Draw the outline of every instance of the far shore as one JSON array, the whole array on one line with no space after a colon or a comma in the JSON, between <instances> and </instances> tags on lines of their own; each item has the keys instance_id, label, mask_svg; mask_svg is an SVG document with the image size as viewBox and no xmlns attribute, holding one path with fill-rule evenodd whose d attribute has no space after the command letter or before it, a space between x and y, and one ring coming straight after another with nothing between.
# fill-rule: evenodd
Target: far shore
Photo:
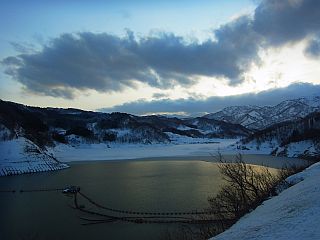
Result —
<instances>
[{"instance_id":1,"label":"far shore","mask_svg":"<svg viewBox=\"0 0 320 240\"><path fill-rule=\"evenodd\" d=\"M67 163L71 166L75 164L106 163L116 163L132 161L194 161L217 162L219 161L216 155L210 155L206 156L202 155L198 156L192 156L189 155L185 156L176 156L154 157L133 158L127 159L113 159L115 160L110 159L102 160L104 159L94 160L89 160L71 161ZM264 154L242 154L243 159L246 163L256 165L261 165L273 168L280 168L284 166L295 165L300 166L306 164L306 161L298 158L280 157ZM233 161L235 158L235 154L223 154L223 158L227 161Z\"/></svg>"}]
</instances>

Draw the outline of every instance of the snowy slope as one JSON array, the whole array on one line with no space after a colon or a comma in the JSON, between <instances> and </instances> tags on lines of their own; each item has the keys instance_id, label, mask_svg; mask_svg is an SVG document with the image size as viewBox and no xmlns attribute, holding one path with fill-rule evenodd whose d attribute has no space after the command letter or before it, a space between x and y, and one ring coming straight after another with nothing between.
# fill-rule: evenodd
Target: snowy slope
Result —
<instances>
[{"instance_id":1,"label":"snowy slope","mask_svg":"<svg viewBox=\"0 0 320 240\"><path fill-rule=\"evenodd\" d=\"M319 184L320 174L320 163L316 163L302 172L292 176L287 179L290 183L296 183L295 185L283 191L277 196L266 201L252 212L246 215L228 230L213 238L215 240L269 240L273 239L282 240L316 240L320 239L320 229L318 225L320 221L320 206L319 202L320 196L320 188Z\"/></svg>"},{"instance_id":2,"label":"snowy slope","mask_svg":"<svg viewBox=\"0 0 320 240\"><path fill-rule=\"evenodd\" d=\"M253 123L260 121L264 119L264 115L263 108L258 106L230 106L232 107L227 107L220 111L215 113L210 114L203 116L209 119L223 120L223 121L232 123L236 124L240 124L244 126L248 126L252 124Z\"/></svg>"},{"instance_id":3,"label":"snowy slope","mask_svg":"<svg viewBox=\"0 0 320 240\"><path fill-rule=\"evenodd\" d=\"M273 125L263 130L258 131L238 142L234 147L244 150L251 151L261 151L266 154L272 154L281 156L298 157L302 156L311 157L320 156L320 112L314 112L303 118L298 120L285 122Z\"/></svg>"},{"instance_id":4,"label":"snowy slope","mask_svg":"<svg viewBox=\"0 0 320 240\"><path fill-rule=\"evenodd\" d=\"M232 123L236 124L240 124L250 129L263 129L273 124L279 123L285 121L297 119L304 117L312 112L320 111L320 96L315 96L313 97L307 97L296 99L283 101L277 105L273 106L266 106L262 107L258 106L234 106L225 108L218 112L205 115L204 117L211 119L221 120Z\"/></svg>"},{"instance_id":5,"label":"snowy slope","mask_svg":"<svg viewBox=\"0 0 320 240\"><path fill-rule=\"evenodd\" d=\"M68 165L59 162L50 154L46 151L42 150L29 140L22 138L18 138L7 141L0 141L0 176L13 175L17 174L38 172L47 171L58 170L63 169L68 167Z\"/></svg>"},{"instance_id":6,"label":"snowy slope","mask_svg":"<svg viewBox=\"0 0 320 240\"><path fill-rule=\"evenodd\" d=\"M290 157L298 157L302 155L302 154L306 156L319 156L320 152L320 144L310 140L304 140L306 141L302 141L290 143L282 147L280 147L273 153L276 155L284 155Z\"/></svg>"},{"instance_id":7,"label":"snowy slope","mask_svg":"<svg viewBox=\"0 0 320 240\"><path fill-rule=\"evenodd\" d=\"M301 157L302 155L307 156L319 156L320 152L320 145L311 140L301 141L287 144L284 146L279 146L279 143L276 141L270 141L261 143L257 143L256 140L246 144L241 144L240 142L227 146L230 151L234 150L234 151L238 150L244 154L265 154L269 155L269 154L277 156L296 157Z\"/></svg>"}]
</instances>

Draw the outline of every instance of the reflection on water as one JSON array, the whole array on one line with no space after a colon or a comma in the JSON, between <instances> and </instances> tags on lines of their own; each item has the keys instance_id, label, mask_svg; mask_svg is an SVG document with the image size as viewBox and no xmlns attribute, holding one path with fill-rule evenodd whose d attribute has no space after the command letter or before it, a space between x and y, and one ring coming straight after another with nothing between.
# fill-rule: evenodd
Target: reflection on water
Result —
<instances>
[{"instance_id":1,"label":"reflection on water","mask_svg":"<svg viewBox=\"0 0 320 240\"><path fill-rule=\"evenodd\" d=\"M154 212L173 211L187 211L195 209L202 209L207 207L207 197L216 194L222 181L216 163L200 161L137 161L101 162L73 164L71 168L61 171L0 178L0 190L47 188L58 188L73 185L81 186L81 191L103 205L113 208L124 209L135 211L150 211ZM72 239L164 239L164 235L168 230L180 228L178 224L137 224L121 222L82 226L83 221L79 217L79 213L71 208L73 198L69 198L59 192L15 193L0 193L0 239Z\"/></svg>"},{"instance_id":2,"label":"reflection on water","mask_svg":"<svg viewBox=\"0 0 320 240\"><path fill-rule=\"evenodd\" d=\"M80 185L82 191L100 203L115 208L146 211L184 211L192 209L201 209L207 207L207 197L218 192L220 180L218 168L215 163L196 161L127 161L125 162L98 162L86 164L75 164L69 169L62 171L0 178L0 189L30 189L46 187L53 188L71 185ZM71 199L58 192L39 192L37 193L29 193L1 194L0 239L40 239L63 239L67 238L78 239L161 239L162 234L169 228L179 227L166 224L154 224L110 223L87 226L82 226L83 220L79 219L79 213L68 206L73 203Z\"/></svg>"}]
</instances>

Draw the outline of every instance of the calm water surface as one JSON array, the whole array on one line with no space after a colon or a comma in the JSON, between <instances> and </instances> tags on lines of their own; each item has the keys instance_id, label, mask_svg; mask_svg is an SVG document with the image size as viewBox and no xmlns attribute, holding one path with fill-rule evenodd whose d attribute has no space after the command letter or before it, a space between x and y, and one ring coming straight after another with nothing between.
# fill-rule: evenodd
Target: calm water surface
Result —
<instances>
[{"instance_id":1,"label":"calm water surface","mask_svg":"<svg viewBox=\"0 0 320 240\"><path fill-rule=\"evenodd\" d=\"M219 191L222 180L216 163L201 161L184 160L159 161L126 161L82 163L72 164L71 168L60 171L0 178L0 190L11 190L49 188L59 188L71 185L81 186L81 191L99 203L112 208L126 209L136 211L149 211L153 212L170 211L186 211L207 208L207 197L214 195ZM168 231L179 228L178 224L137 224L120 222L108 223L86 226L80 225L85 222L79 218L82 214L71 208L72 199L59 192L18 193L0 193L0 239L79 239L164 239L164 234Z\"/></svg>"}]
</instances>

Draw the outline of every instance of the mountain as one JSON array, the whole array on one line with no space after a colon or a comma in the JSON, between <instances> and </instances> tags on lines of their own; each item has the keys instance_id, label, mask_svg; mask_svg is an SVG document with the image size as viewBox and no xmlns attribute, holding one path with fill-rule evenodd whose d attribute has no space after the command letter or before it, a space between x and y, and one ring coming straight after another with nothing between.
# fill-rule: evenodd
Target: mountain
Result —
<instances>
[{"instance_id":1,"label":"mountain","mask_svg":"<svg viewBox=\"0 0 320 240\"><path fill-rule=\"evenodd\" d=\"M217 138L241 138L237 145L237 149L254 149L258 150L265 149L267 154L298 156L302 154L307 155L317 155L320 151L320 116L319 109L320 97L313 97L285 101L273 107L244 106L227 108L217 113L195 118L181 118L152 115L148 116L137 116L121 112L106 113L87 111L76 109L48 108L32 107L0 100L0 175L5 175L63 169L69 166L58 161L53 154L59 149L103 143L105 148L117 144L159 144L200 143L215 142Z\"/></svg>"},{"instance_id":2,"label":"mountain","mask_svg":"<svg viewBox=\"0 0 320 240\"><path fill-rule=\"evenodd\" d=\"M307 157L320 157L320 112L314 112L301 119L293 120L275 124L264 129L256 132L238 142L238 148L245 150L255 149L269 154L296 157L302 156Z\"/></svg>"},{"instance_id":3,"label":"mountain","mask_svg":"<svg viewBox=\"0 0 320 240\"><path fill-rule=\"evenodd\" d=\"M247 136L252 132L239 124L226 123L222 121L200 118L183 119L160 116L136 116L129 114L116 112L114 113L106 113L87 111L76 109L47 108L31 107L15 103L0 100L0 175L9 175L30 172L34 172L55 170L67 168L66 164L60 162L54 157L53 153L55 153L54 147L61 146L59 147L69 146L74 147L83 144L95 144L104 143L109 144L114 143L119 144L128 143L132 144L179 143L204 143L212 141L213 138L237 138Z\"/></svg>"},{"instance_id":4,"label":"mountain","mask_svg":"<svg viewBox=\"0 0 320 240\"><path fill-rule=\"evenodd\" d=\"M197 129L208 138L233 138L236 136L247 136L253 132L244 127L239 124L235 124L229 123L222 121L213 119L209 119L201 117L196 117L198 118L195 118L184 120L184 124L185 123L195 129Z\"/></svg>"},{"instance_id":5,"label":"mountain","mask_svg":"<svg viewBox=\"0 0 320 240\"><path fill-rule=\"evenodd\" d=\"M60 143L75 145L83 143L109 143L113 142L120 143L140 143L144 144L197 141L206 141L213 138L237 138L247 136L252 132L239 124L227 123L223 121L215 120L204 118L195 118L183 119L160 116L137 116L125 113L106 113L86 111L75 109L48 108L30 107L10 102L0 101L0 127L6 130L1 131L0 136L2 140L11 139L19 137L25 137L41 148L50 147Z\"/></svg>"},{"instance_id":6,"label":"mountain","mask_svg":"<svg viewBox=\"0 0 320 240\"><path fill-rule=\"evenodd\" d=\"M241 125L252 130L260 130L268 127L274 124L297 119L300 119L315 111L320 111L320 96L316 96L312 97L306 97L297 99L289 100L284 101L274 106L234 106L225 108L219 112L208 114L204 116L205 118L219 120L227 122Z\"/></svg>"}]
</instances>

